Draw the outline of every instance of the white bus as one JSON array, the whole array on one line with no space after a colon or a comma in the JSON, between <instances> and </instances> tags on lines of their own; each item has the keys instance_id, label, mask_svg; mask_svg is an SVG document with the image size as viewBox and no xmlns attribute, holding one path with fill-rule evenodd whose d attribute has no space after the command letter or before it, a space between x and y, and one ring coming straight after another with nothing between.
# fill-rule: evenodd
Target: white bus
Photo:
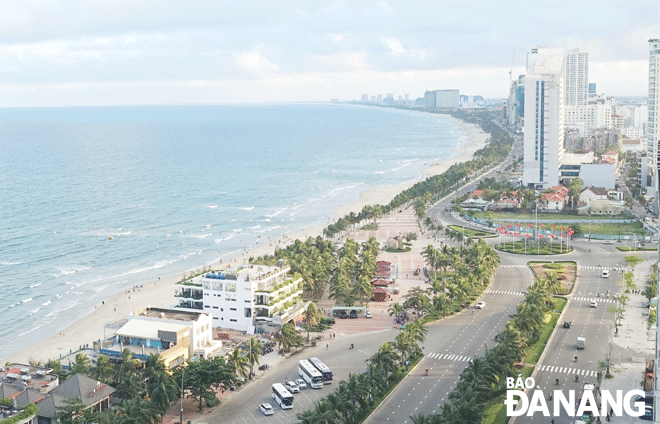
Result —
<instances>
[{"instance_id":1,"label":"white bus","mask_svg":"<svg viewBox=\"0 0 660 424\"><path fill-rule=\"evenodd\" d=\"M276 383L272 385L272 397L277 404L283 409L293 409L293 395L280 383Z\"/></svg>"},{"instance_id":2,"label":"white bus","mask_svg":"<svg viewBox=\"0 0 660 424\"><path fill-rule=\"evenodd\" d=\"M333 380L333 374L330 368L321 361L317 357L313 357L308 360L322 375L324 384L331 384Z\"/></svg>"},{"instance_id":3,"label":"white bus","mask_svg":"<svg viewBox=\"0 0 660 424\"><path fill-rule=\"evenodd\" d=\"M301 360L299 363L299 373L300 377L304 379L310 387L315 389L323 387L323 376L309 361L305 360Z\"/></svg>"}]
</instances>

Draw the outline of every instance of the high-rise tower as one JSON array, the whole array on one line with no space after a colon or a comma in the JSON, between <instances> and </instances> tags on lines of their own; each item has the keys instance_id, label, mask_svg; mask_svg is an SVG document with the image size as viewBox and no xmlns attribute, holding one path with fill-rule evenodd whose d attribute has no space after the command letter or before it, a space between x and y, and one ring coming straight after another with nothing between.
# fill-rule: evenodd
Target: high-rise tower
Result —
<instances>
[{"instance_id":1,"label":"high-rise tower","mask_svg":"<svg viewBox=\"0 0 660 424\"><path fill-rule=\"evenodd\" d=\"M588 101L589 86L588 79L588 53L580 51L579 49L575 49L566 53L565 58L565 106L580 106L587 105Z\"/></svg>"},{"instance_id":2,"label":"high-rise tower","mask_svg":"<svg viewBox=\"0 0 660 424\"><path fill-rule=\"evenodd\" d=\"M530 187L543 189L559 185L559 168L564 152L564 55L561 50L555 49L539 48L531 51L527 56L527 69L524 82L524 165L523 183Z\"/></svg>"}]
</instances>

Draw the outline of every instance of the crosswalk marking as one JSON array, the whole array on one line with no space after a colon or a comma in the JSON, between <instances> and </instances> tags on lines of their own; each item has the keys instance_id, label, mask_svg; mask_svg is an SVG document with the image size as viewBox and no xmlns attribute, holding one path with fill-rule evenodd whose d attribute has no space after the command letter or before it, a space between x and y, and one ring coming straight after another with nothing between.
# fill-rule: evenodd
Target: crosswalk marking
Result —
<instances>
[{"instance_id":1,"label":"crosswalk marking","mask_svg":"<svg viewBox=\"0 0 660 424\"><path fill-rule=\"evenodd\" d=\"M522 265L508 264L506 265L500 265L500 267L507 268L527 268L527 265Z\"/></svg>"},{"instance_id":2,"label":"crosswalk marking","mask_svg":"<svg viewBox=\"0 0 660 424\"><path fill-rule=\"evenodd\" d=\"M598 303L615 303L618 301L615 299L611 299L601 298L597 297L597 298L577 297L573 297L572 300L583 301L590 301L588 302L594 301Z\"/></svg>"},{"instance_id":3,"label":"crosswalk marking","mask_svg":"<svg viewBox=\"0 0 660 424\"><path fill-rule=\"evenodd\" d=\"M546 365L542 365L538 367L540 371L543 371L551 373L568 374L596 377L598 372L584 369L551 366Z\"/></svg>"},{"instance_id":4,"label":"crosswalk marking","mask_svg":"<svg viewBox=\"0 0 660 424\"><path fill-rule=\"evenodd\" d=\"M442 359L454 362L470 362L472 359L472 357L452 354L446 353L441 354L437 353L430 353L426 356L433 359L442 360Z\"/></svg>"},{"instance_id":5,"label":"crosswalk marking","mask_svg":"<svg viewBox=\"0 0 660 424\"><path fill-rule=\"evenodd\" d=\"M484 293L493 294L516 295L514 296L523 296L526 294L522 292L513 291L495 290L485 290Z\"/></svg>"}]
</instances>

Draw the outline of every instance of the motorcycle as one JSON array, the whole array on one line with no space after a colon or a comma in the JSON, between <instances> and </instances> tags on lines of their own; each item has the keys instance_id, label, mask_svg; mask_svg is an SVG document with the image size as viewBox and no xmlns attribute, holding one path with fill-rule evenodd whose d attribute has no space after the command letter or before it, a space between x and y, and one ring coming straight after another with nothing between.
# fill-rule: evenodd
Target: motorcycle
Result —
<instances>
[{"instance_id":1,"label":"motorcycle","mask_svg":"<svg viewBox=\"0 0 660 424\"><path fill-rule=\"evenodd\" d=\"M426 369L424 375L427 376L428 376L428 369Z\"/></svg>"}]
</instances>

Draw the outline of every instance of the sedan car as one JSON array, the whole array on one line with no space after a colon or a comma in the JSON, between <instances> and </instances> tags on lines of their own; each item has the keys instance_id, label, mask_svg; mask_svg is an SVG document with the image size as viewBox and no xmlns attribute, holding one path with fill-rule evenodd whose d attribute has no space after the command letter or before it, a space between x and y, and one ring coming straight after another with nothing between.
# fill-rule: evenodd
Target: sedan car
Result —
<instances>
[{"instance_id":1,"label":"sedan car","mask_svg":"<svg viewBox=\"0 0 660 424\"><path fill-rule=\"evenodd\" d=\"M608 244L613 244L613 241L611 240L606 240L602 242L604 243L602 244L606 244L610 245Z\"/></svg>"},{"instance_id":2,"label":"sedan car","mask_svg":"<svg viewBox=\"0 0 660 424\"><path fill-rule=\"evenodd\" d=\"M295 382L301 390L302 389L306 389L307 387L307 383L302 379L296 379Z\"/></svg>"},{"instance_id":3,"label":"sedan car","mask_svg":"<svg viewBox=\"0 0 660 424\"><path fill-rule=\"evenodd\" d=\"M291 380L292 381L288 381L285 386L288 391L292 393L299 393L300 391L300 389L298 385L297 385L295 381Z\"/></svg>"},{"instance_id":4,"label":"sedan car","mask_svg":"<svg viewBox=\"0 0 660 424\"><path fill-rule=\"evenodd\" d=\"M365 314L365 318L372 318L372 314L370 310L366 310Z\"/></svg>"},{"instance_id":5,"label":"sedan car","mask_svg":"<svg viewBox=\"0 0 660 424\"><path fill-rule=\"evenodd\" d=\"M269 403L264 403L259 405L259 411L260 411L265 415L267 416L275 414L274 413L274 411L272 407Z\"/></svg>"},{"instance_id":6,"label":"sedan car","mask_svg":"<svg viewBox=\"0 0 660 424\"><path fill-rule=\"evenodd\" d=\"M351 319L358 318L357 311L355 310L351 310L349 316Z\"/></svg>"},{"instance_id":7,"label":"sedan car","mask_svg":"<svg viewBox=\"0 0 660 424\"><path fill-rule=\"evenodd\" d=\"M597 306L597 302L595 301L591 301L590 303L590 307L592 308L596 308Z\"/></svg>"},{"instance_id":8,"label":"sedan car","mask_svg":"<svg viewBox=\"0 0 660 424\"><path fill-rule=\"evenodd\" d=\"M478 301L475 306L476 309L483 309L486 305L487 304L483 301Z\"/></svg>"}]
</instances>

